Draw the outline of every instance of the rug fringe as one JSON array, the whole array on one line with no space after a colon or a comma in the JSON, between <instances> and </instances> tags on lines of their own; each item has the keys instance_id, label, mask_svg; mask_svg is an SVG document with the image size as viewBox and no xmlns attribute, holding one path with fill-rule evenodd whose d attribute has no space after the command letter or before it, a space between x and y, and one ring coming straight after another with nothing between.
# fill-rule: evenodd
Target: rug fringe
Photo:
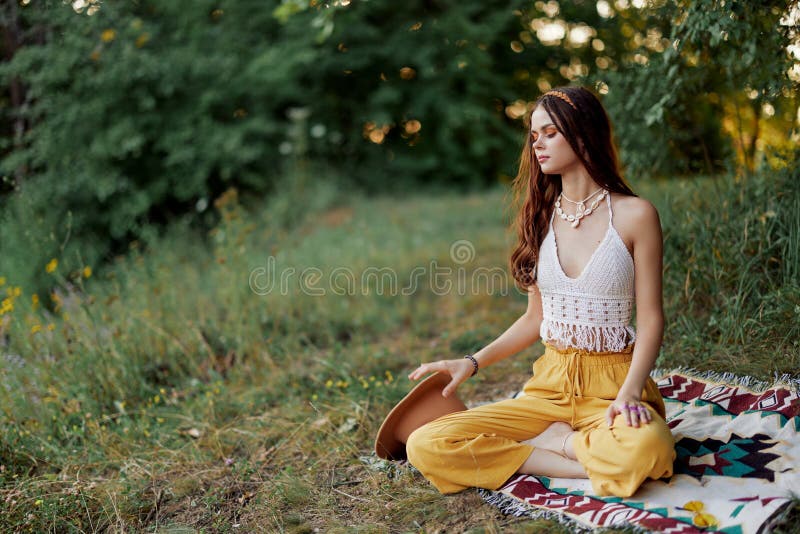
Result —
<instances>
[{"instance_id":1,"label":"rug fringe","mask_svg":"<svg viewBox=\"0 0 800 534\"><path fill-rule=\"evenodd\" d=\"M672 374L680 374L706 381L720 382L735 386L742 387L756 393L778 388L789 389L800 395L800 375L794 375L787 373L779 375L776 371L772 381L761 380L747 375L738 375L729 372L709 371L704 371L691 367L679 366L671 369L661 368L654 368L650 376L655 379Z\"/></svg>"},{"instance_id":2,"label":"rug fringe","mask_svg":"<svg viewBox=\"0 0 800 534\"><path fill-rule=\"evenodd\" d=\"M528 505L521 500L501 492L482 488L476 488L478 493L485 502L496 507L505 515L517 517L527 517L533 519L544 519L557 522L576 533L583 534L591 532L597 532L598 528L610 528L608 527L591 527L571 516L559 511ZM637 534L649 534L654 531L629 522L625 522L613 526L612 528L624 528Z\"/></svg>"}]
</instances>

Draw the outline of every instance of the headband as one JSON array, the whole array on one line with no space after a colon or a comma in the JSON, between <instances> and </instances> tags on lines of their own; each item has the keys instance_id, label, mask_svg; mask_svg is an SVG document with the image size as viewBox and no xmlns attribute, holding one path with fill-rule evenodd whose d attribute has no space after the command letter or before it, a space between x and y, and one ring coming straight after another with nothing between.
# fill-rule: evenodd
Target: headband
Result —
<instances>
[{"instance_id":1,"label":"headband","mask_svg":"<svg viewBox=\"0 0 800 534\"><path fill-rule=\"evenodd\" d=\"M576 106L566 93L562 91L556 90L550 90L542 96L546 96L550 95L555 96L563 100L569 104L573 109L577 110Z\"/></svg>"}]
</instances>

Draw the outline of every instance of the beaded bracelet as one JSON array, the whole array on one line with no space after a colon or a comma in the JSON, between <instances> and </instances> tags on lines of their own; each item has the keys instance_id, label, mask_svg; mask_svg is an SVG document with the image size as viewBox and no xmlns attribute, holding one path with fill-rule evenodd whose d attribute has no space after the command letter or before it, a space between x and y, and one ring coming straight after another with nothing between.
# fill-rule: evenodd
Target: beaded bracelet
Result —
<instances>
[{"instance_id":1,"label":"beaded bracelet","mask_svg":"<svg viewBox=\"0 0 800 534\"><path fill-rule=\"evenodd\" d=\"M479 367L478 364L477 360L471 355L465 355L464 358L470 359L472 363L474 368L473 372L471 376L475 376L478 372Z\"/></svg>"}]
</instances>

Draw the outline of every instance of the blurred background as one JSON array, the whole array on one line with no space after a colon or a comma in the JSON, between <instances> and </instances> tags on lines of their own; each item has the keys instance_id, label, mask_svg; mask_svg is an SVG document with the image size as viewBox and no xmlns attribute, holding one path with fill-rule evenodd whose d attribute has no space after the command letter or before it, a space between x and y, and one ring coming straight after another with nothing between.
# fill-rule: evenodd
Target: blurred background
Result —
<instances>
[{"instance_id":1,"label":"blurred background","mask_svg":"<svg viewBox=\"0 0 800 534\"><path fill-rule=\"evenodd\" d=\"M25 0L3 2L0 120L0 196L3 211L1 272L31 286L30 271L58 255L68 270L99 262L185 216L200 226L213 224L213 200L234 186L246 202L261 202L289 189L302 192L322 180L374 194L399 194L425 187L464 191L507 183L515 174L523 132L521 121L532 100L552 87L573 83L595 87L611 116L629 180L663 177L685 180L735 168L751 171L797 143L800 72L796 1L516 1L412 2L399 9L389 1L224 1L116 2ZM8 257L23 248L26 259Z\"/></svg>"},{"instance_id":2,"label":"blurred background","mask_svg":"<svg viewBox=\"0 0 800 534\"><path fill-rule=\"evenodd\" d=\"M791 0L586 0L560 1L221 0L5 0L0 3L0 504L0 531L149 530L174 524L192 529L311 532L315 529L452 530L474 523L493 531L510 522L466 495L446 501L426 484L369 470L357 458L369 454L382 417L411 387L403 377L420 362L472 352L488 344L525 310L525 295L488 291L443 293L423 283L400 295L383 292L377 279L342 294L327 273L389 267L401 284L433 261L456 270L498 269L505 274L514 240L508 194L525 136L522 120L537 97L557 85L580 84L595 89L611 118L626 180L658 208L664 230L664 304L668 320L658 366L734 372L762 380L800 372L800 6ZM462 387L470 401L498 400L523 383L530 373L530 357L502 361ZM310 295L294 277L286 291L256 292L252 276L269 272L306 274L327 296Z\"/></svg>"}]
</instances>

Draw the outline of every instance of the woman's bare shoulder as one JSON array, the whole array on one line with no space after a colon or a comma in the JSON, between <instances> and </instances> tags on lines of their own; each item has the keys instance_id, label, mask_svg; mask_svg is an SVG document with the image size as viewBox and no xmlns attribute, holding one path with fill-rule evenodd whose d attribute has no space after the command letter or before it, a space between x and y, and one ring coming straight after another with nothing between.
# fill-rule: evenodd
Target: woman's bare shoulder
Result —
<instances>
[{"instance_id":1,"label":"woman's bare shoulder","mask_svg":"<svg viewBox=\"0 0 800 534\"><path fill-rule=\"evenodd\" d=\"M659 215L657 209L652 202L644 198L630 195L612 194L613 212L613 224L630 250L637 240L642 238L646 239L661 235L661 227Z\"/></svg>"},{"instance_id":2,"label":"woman's bare shoulder","mask_svg":"<svg viewBox=\"0 0 800 534\"><path fill-rule=\"evenodd\" d=\"M658 212L653 203L644 198L636 196L617 194L612 194L613 211L614 211L613 217L616 224L617 221L628 223L651 223L659 220Z\"/></svg>"}]
</instances>

